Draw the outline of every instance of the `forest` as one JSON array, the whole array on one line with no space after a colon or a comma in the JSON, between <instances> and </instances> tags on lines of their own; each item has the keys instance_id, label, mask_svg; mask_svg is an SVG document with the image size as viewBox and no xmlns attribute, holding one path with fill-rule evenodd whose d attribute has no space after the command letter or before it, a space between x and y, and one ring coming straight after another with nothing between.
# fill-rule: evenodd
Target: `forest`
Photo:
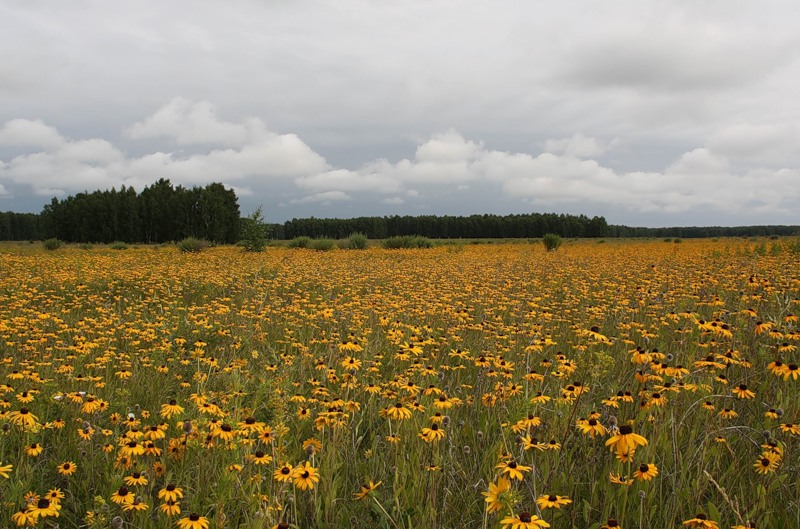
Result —
<instances>
[{"instance_id":1,"label":"forest","mask_svg":"<svg viewBox=\"0 0 800 529\"><path fill-rule=\"evenodd\" d=\"M79 193L60 200L54 197L39 214L31 213L0 212L0 240L19 241L57 238L66 242L89 243L105 243L116 242L158 244L193 237L221 244L233 244L238 241L242 226L248 219L242 218L235 192L220 183L212 183L202 187L185 188L162 178L138 193L132 187ZM304 218L266 225L270 238L284 240L301 237L342 239L356 232L373 239L410 235L418 235L434 239L463 239L538 238L549 232L572 238L678 237L683 238L789 235L800 235L800 226L670 227L656 228L609 225L604 217L549 213L504 214L479 214L464 216L436 215L339 218Z\"/></svg>"}]
</instances>

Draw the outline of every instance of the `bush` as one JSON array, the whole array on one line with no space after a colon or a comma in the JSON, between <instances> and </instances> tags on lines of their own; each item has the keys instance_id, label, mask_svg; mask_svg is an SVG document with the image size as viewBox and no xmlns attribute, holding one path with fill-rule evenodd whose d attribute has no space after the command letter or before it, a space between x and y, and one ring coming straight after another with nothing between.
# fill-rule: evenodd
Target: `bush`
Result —
<instances>
[{"instance_id":1,"label":"bush","mask_svg":"<svg viewBox=\"0 0 800 529\"><path fill-rule=\"evenodd\" d=\"M91 250L93 247L94 246L90 243L83 243L79 245L79 248L83 250Z\"/></svg>"},{"instance_id":2,"label":"bush","mask_svg":"<svg viewBox=\"0 0 800 529\"><path fill-rule=\"evenodd\" d=\"M407 235L403 236L396 236L388 238L383 241L383 247L387 249L427 248L431 248L433 245L432 241L428 238L416 235Z\"/></svg>"},{"instance_id":3,"label":"bush","mask_svg":"<svg viewBox=\"0 0 800 529\"><path fill-rule=\"evenodd\" d=\"M242 219L242 239L240 244L245 251L250 252L262 252L268 244L267 227L263 220L262 209L260 205L251 215Z\"/></svg>"},{"instance_id":4,"label":"bush","mask_svg":"<svg viewBox=\"0 0 800 529\"><path fill-rule=\"evenodd\" d=\"M367 249L368 240L367 236L362 233L353 233L348 237L346 246L350 249Z\"/></svg>"},{"instance_id":5,"label":"bush","mask_svg":"<svg viewBox=\"0 0 800 529\"><path fill-rule=\"evenodd\" d=\"M310 244L311 249L318 251L328 251L334 248L335 242L331 239L313 239Z\"/></svg>"},{"instance_id":6,"label":"bush","mask_svg":"<svg viewBox=\"0 0 800 529\"><path fill-rule=\"evenodd\" d=\"M311 241L311 238L307 236L299 236L292 239L287 243L287 247L292 248L308 248Z\"/></svg>"},{"instance_id":7,"label":"bush","mask_svg":"<svg viewBox=\"0 0 800 529\"><path fill-rule=\"evenodd\" d=\"M209 246L208 242L204 240L191 237L187 237L177 243L178 248L181 252L188 253L198 253Z\"/></svg>"},{"instance_id":8,"label":"bush","mask_svg":"<svg viewBox=\"0 0 800 529\"><path fill-rule=\"evenodd\" d=\"M547 251L554 251L558 249L562 244L563 240L559 235L551 233L546 233L542 238L542 242L544 246Z\"/></svg>"},{"instance_id":9,"label":"bush","mask_svg":"<svg viewBox=\"0 0 800 529\"><path fill-rule=\"evenodd\" d=\"M124 250L128 249L128 245L126 243L117 241L117 242L112 243L110 246L111 249L116 250Z\"/></svg>"},{"instance_id":10,"label":"bush","mask_svg":"<svg viewBox=\"0 0 800 529\"><path fill-rule=\"evenodd\" d=\"M50 251L55 250L61 247L63 243L59 239L55 238L51 238L43 241L43 246L45 249Z\"/></svg>"}]
</instances>

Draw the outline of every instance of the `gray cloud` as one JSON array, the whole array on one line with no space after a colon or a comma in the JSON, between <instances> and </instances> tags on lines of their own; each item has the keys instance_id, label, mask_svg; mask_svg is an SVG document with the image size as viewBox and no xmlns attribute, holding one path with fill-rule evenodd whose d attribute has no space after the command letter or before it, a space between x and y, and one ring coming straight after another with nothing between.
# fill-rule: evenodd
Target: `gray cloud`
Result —
<instances>
[{"instance_id":1,"label":"gray cloud","mask_svg":"<svg viewBox=\"0 0 800 529\"><path fill-rule=\"evenodd\" d=\"M22 44L0 48L0 209L24 207L37 212L48 196L125 184L141 188L162 176L187 186L219 180L238 189L245 212L261 202L285 216L414 213L466 213L558 210L608 215L611 222L688 224L797 222L798 197L793 188L800 162L800 108L795 95L800 87L795 2L778 0L766 6L736 0L728 2L621 1L602 5L586 1L543 5L527 2L433 1L335 3L307 0L296 2L143 2L127 4L79 0L66 7L35 1L0 7L6 40Z\"/></svg>"}]
</instances>

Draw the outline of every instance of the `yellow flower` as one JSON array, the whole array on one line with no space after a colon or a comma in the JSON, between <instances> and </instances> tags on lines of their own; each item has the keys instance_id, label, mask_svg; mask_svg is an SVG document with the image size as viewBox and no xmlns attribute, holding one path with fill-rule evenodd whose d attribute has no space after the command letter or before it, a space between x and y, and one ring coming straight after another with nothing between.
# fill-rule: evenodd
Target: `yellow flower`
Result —
<instances>
[{"instance_id":1,"label":"yellow flower","mask_svg":"<svg viewBox=\"0 0 800 529\"><path fill-rule=\"evenodd\" d=\"M780 455L774 452L765 451L754 463L753 465L757 473L763 474L767 474L775 471L780 463Z\"/></svg>"},{"instance_id":2,"label":"yellow flower","mask_svg":"<svg viewBox=\"0 0 800 529\"><path fill-rule=\"evenodd\" d=\"M122 486L118 490L114 492L110 498L112 502L122 505L123 504L131 503L134 501L135 497L133 493L129 491L126 487Z\"/></svg>"},{"instance_id":3,"label":"yellow flower","mask_svg":"<svg viewBox=\"0 0 800 529\"><path fill-rule=\"evenodd\" d=\"M171 500L167 500L167 501L158 507L160 511L165 514L169 517L177 515L181 512L180 506L180 502L175 501Z\"/></svg>"},{"instance_id":4,"label":"yellow flower","mask_svg":"<svg viewBox=\"0 0 800 529\"><path fill-rule=\"evenodd\" d=\"M642 464L634 473L634 478L644 481L649 481L653 479L659 472L657 467L653 464Z\"/></svg>"},{"instance_id":5,"label":"yellow flower","mask_svg":"<svg viewBox=\"0 0 800 529\"><path fill-rule=\"evenodd\" d=\"M134 472L133 474L124 478L126 485L131 486L145 486L148 482L147 477L138 472Z\"/></svg>"},{"instance_id":6,"label":"yellow flower","mask_svg":"<svg viewBox=\"0 0 800 529\"><path fill-rule=\"evenodd\" d=\"M751 390L749 390L747 384L740 384L740 385L732 389L732 393L736 395L739 399L751 399L755 397L755 393Z\"/></svg>"},{"instance_id":7,"label":"yellow flower","mask_svg":"<svg viewBox=\"0 0 800 529\"><path fill-rule=\"evenodd\" d=\"M276 481L287 483L293 481L294 473L292 465L285 462L282 466L273 473L273 476Z\"/></svg>"},{"instance_id":8,"label":"yellow flower","mask_svg":"<svg viewBox=\"0 0 800 529\"><path fill-rule=\"evenodd\" d=\"M181 519L177 521L177 524L180 529L208 529L209 525L208 519L195 513L191 513L190 515Z\"/></svg>"},{"instance_id":9,"label":"yellow flower","mask_svg":"<svg viewBox=\"0 0 800 529\"><path fill-rule=\"evenodd\" d=\"M567 505L573 501L566 496L548 495L544 494L538 497L536 501L537 506L541 509L552 508L560 509L563 505Z\"/></svg>"},{"instance_id":10,"label":"yellow flower","mask_svg":"<svg viewBox=\"0 0 800 529\"><path fill-rule=\"evenodd\" d=\"M317 469L312 466L309 462L306 462L294 468L293 481L295 486L301 490L309 490L314 488L315 483L319 482L319 475Z\"/></svg>"},{"instance_id":11,"label":"yellow flower","mask_svg":"<svg viewBox=\"0 0 800 529\"><path fill-rule=\"evenodd\" d=\"M431 427L424 427L418 435L422 439L426 442L430 443L433 442L437 442L445 437L445 431L440 428L438 424L434 423Z\"/></svg>"},{"instance_id":12,"label":"yellow flower","mask_svg":"<svg viewBox=\"0 0 800 529\"><path fill-rule=\"evenodd\" d=\"M498 464L495 468L500 469L502 473L507 473L511 479L522 480L523 478L523 472L529 472L532 468L528 466L521 465L512 460L513 461L507 462L502 462Z\"/></svg>"},{"instance_id":13,"label":"yellow flower","mask_svg":"<svg viewBox=\"0 0 800 529\"><path fill-rule=\"evenodd\" d=\"M354 499L362 499L366 498L369 494L382 484L382 480L375 484L371 479L369 483L362 486L360 491L354 494Z\"/></svg>"},{"instance_id":14,"label":"yellow flower","mask_svg":"<svg viewBox=\"0 0 800 529\"><path fill-rule=\"evenodd\" d=\"M165 502L171 501L176 502L183 497L183 490L171 483L159 490L157 497Z\"/></svg>"},{"instance_id":15,"label":"yellow flower","mask_svg":"<svg viewBox=\"0 0 800 529\"><path fill-rule=\"evenodd\" d=\"M9 464L3 465L1 461L0 464L0 476L7 479L9 478L9 475L13 468L13 464Z\"/></svg>"},{"instance_id":16,"label":"yellow flower","mask_svg":"<svg viewBox=\"0 0 800 529\"><path fill-rule=\"evenodd\" d=\"M482 495L486 496L487 510L490 513L498 511L505 505L506 493L511 489L511 484L510 480L504 477L499 477L497 484L489 483L489 492L483 492Z\"/></svg>"},{"instance_id":17,"label":"yellow flower","mask_svg":"<svg viewBox=\"0 0 800 529\"><path fill-rule=\"evenodd\" d=\"M59 464L56 470L62 475L67 476L71 475L77 471L77 466L73 462L70 461Z\"/></svg>"},{"instance_id":18,"label":"yellow flower","mask_svg":"<svg viewBox=\"0 0 800 529\"><path fill-rule=\"evenodd\" d=\"M535 515L532 515L526 511L520 513L515 516L510 516L503 518L500 522L503 528L504 529L533 529L550 527L549 523Z\"/></svg>"},{"instance_id":19,"label":"yellow flower","mask_svg":"<svg viewBox=\"0 0 800 529\"><path fill-rule=\"evenodd\" d=\"M607 429L595 419L593 418L591 419L578 421L577 426L582 433L589 436L593 438L597 435L604 435L607 433Z\"/></svg>"},{"instance_id":20,"label":"yellow flower","mask_svg":"<svg viewBox=\"0 0 800 529\"><path fill-rule=\"evenodd\" d=\"M699 513L694 518L684 521L683 525L687 526L693 529L719 529L717 522L708 519L706 515Z\"/></svg>"},{"instance_id":21,"label":"yellow flower","mask_svg":"<svg viewBox=\"0 0 800 529\"><path fill-rule=\"evenodd\" d=\"M627 458L631 457L637 446L643 446L648 444L648 440L638 434L634 433L630 425L622 425L617 433L605 442L605 445L610 447L611 451L616 451L618 457L623 457Z\"/></svg>"}]
</instances>

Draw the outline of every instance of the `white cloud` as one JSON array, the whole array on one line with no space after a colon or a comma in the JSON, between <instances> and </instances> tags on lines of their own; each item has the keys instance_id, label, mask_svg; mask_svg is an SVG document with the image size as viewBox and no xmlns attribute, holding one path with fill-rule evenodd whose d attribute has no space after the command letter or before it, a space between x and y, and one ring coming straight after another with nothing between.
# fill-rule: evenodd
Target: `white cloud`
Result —
<instances>
[{"instance_id":1,"label":"white cloud","mask_svg":"<svg viewBox=\"0 0 800 529\"><path fill-rule=\"evenodd\" d=\"M469 139L453 128L419 141L413 157L392 162L381 157L354 169L332 166L296 134L278 134L268 130L254 117L232 125L246 132L244 143L237 146L199 145L190 153L157 151L131 156L109 141L100 138L70 139L44 123L12 119L2 129L5 140L40 149L0 162L0 195L8 195L9 183L15 190L28 185L41 197L131 185L140 190L162 176L182 185L204 185L213 181L234 187L240 197L280 197L280 206L332 206L348 202L348 215L376 206L430 207L429 201L468 200L478 213L490 201L517 204L517 209L579 209L588 214L602 208L648 215L720 214L777 215L788 220L800 205L800 171L796 165L778 166L754 163L768 152L779 152L790 158L795 140L793 127L738 125L721 128L711 135L706 145L684 151L657 170L620 171L595 159L617 143L578 133L547 141L543 153L515 152L489 148L483 141ZM736 163L737 156L750 159L748 167ZM185 132L175 128L175 139ZM139 123L157 123L149 118ZM191 102L183 107L196 109Z\"/></svg>"},{"instance_id":2,"label":"white cloud","mask_svg":"<svg viewBox=\"0 0 800 529\"><path fill-rule=\"evenodd\" d=\"M290 204L313 204L317 203L321 205L328 205L334 202L349 200L352 198L342 191L327 191L303 197L299 199L294 199L290 201Z\"/></svg>"},{"instance_id":3,"label":"white cloud","mask_svg":"<svg viewBox=\"0 0 800 529\"><path fill-rule=\"evenodd\" d=\"M7 121L1 130L0 128L0 145L23 147L33 147L45 149L51 149L56 148L64 143L64 139L55 128L47 125L40 120L18 119Z\"/></svg>"},{"instance_id":4,"label":"white cloud","mask_svg":"<svg viewBox=\"0 0 800 529\"><path fill-rule=\"evenodd\" d=\"M210 144L229 146L242 146L254 137L265 133L261 120L254 119L238 124L219 120L216 116L216 107L207 101L193 102L183 98L176 98L144 120L135 124L126 131L131 139L168 138L175 140L179 145Z\"/></svg>"},{"instance_id":5,"label":"white cloud","mask_svg":"<svg viewBox=\"0 0 800 529\"><path fill-rule=\"evenodd\" d=\"M716 131L708 140L708 149L713 152L732 159L755 161L768 164L792 162L799 163L798 154L800 150L800 129L796 123L783 122L766 124L738 123L727 126Z\"/></svg>"}]
</instances>

